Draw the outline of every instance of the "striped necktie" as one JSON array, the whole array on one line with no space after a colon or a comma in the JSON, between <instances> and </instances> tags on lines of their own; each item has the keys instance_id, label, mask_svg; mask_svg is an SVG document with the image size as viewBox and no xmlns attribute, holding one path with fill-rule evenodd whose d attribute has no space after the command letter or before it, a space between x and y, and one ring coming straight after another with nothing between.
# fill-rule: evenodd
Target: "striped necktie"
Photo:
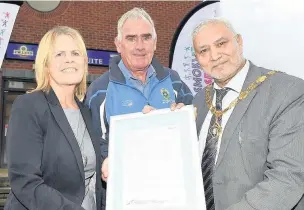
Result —
<instances>
[{"instance_id":1,"label":"striped necktie","mask_svg":"<svg viewBox=\"0 0 304 210\"><path fill-rule=\"evenodd\" d=\"M206 140L206 143L204 151L201 165L202 169L203 178L205 194L206 204L207 210L215 210L215 205L214 201L213 188L212 178L214 170L217 151L218 136L212 129L213 124L214 126L215 120L215 115L213 115L211 120L210 123ZM224 88L222 89L215 89L216 91L216 109L218 110L222 110L222 100L229 90ZM218 122L221 126L222 117L218 117Z\"/></svg>"}]
</instances>

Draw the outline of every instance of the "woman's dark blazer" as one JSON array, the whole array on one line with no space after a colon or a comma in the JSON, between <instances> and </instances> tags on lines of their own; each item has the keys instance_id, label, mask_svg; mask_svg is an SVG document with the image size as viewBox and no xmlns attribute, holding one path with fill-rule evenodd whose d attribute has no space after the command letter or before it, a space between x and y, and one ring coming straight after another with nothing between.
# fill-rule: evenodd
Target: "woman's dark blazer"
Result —
<instances>
[{"instance_id":1,"label":"woman's dark blazer","mask_svg":"<svg viewBox=\"0 0 304 210\"><path fill-rule=\"evenodd\" d=\"M11 188L11 192L8 198L5 206L5 210L84 210L81 206L85 194L84 173L84 168L81 153L76 139L56 95L52 89L47 93L40 91L26 94L18 97L15 101L13 105L9 122L7 137L8 171ZM91 117L89 109L82 103L76 99L92 141L96 155L96 198L97 210L101 209L101 203L100 156L101 158L98 138L93 129Z\"/></svg>"}]
</instances>

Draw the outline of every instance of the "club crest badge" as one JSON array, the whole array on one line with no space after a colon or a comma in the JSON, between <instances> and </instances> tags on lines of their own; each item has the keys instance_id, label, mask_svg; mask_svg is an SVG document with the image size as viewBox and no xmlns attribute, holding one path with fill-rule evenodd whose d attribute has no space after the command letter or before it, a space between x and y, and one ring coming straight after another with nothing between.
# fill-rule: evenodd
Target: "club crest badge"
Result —
<instances>
[{"instance_id":1,"label":"club crest badge","mask_svg":"<svg viewBox=\"0 0 304 210\"><path fill-rule=\"evenodd\" d=\"M169 103L170 101L170 94L168 90L164 88L160 88L162 89L160 91L163 97L163 102L165 103Z\"/></svg>"}]
</instances>

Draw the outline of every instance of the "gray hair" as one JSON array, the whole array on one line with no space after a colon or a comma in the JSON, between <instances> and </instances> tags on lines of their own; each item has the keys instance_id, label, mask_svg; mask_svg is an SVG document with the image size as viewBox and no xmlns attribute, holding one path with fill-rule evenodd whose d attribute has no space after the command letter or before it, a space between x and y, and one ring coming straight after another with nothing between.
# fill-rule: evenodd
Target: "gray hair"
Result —
<instances>
[{"instance_id":1,"label":"gray hair","mask_svg":"<svg viewBox=\"0 0 304 210\"><path fill-rule=\"evenodd\" d=\"M230 22L228 20L221 18L211 18L213 19L208 19L202 22L198 25L195 28L192 33L192 38L193 42L196 36L206 25L211 24L216 24L220 23L225 25L234 35L237 35L237 33Z\"/></svg>"},{"instance_id":2,"label":"gray hair","mask_svg":"<svg viewBox=\"0 0 304 210\"><path fill-rule=\"evenodd\" d=\"M117 39L121 41L122 39L122 28L124 24L127 20L132 18L135 19L142 19L147 21L152 27L152 38L155 39L156 39L156 32L152 18L150 16L144 9L135 7L135 8L132 9L123 14L118 21L117 30Z\"/></svg>"}]
</instances>

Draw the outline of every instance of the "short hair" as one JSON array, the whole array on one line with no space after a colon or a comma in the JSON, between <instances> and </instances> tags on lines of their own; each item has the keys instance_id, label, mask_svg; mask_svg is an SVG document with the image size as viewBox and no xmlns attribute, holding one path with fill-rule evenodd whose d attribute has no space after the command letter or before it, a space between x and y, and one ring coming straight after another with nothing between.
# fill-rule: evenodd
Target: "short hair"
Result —
<instances>
[{"instance_id":1,"label":"short hair","mask_svg":"<svg viewBox=\"0 0 304 210\"><path fill-rule=\"evenodd\" d=\"M40 90L44 92L49 92L50 88L49 75L47 69L48 64L50 60L50 56L54 49L54 43L57 37L61 35L67 35L71 37L75 40L80 52L82 56L87 57L87 53L85 44L81 35L78 31L72 28L65 26L57 26L50 30L44 35L39 44L35 61L35 74L36 78L37 86L33 91L38 91ZM83 100L85 95L87 86L87 82L88 64L85 64L85 70L84 75L80 83L76 87L75 94L77 98L81 101Z\"/></svg>"},{"instance_id":2,"label":"short hair","mask_svg":"<svg viewBox=\"0 0 304 210\"><path fill-rule=\"evenodd\" d=\"M211 24L219 24L219 23L223 24L235 35L239 34L235 31L235 30L232 25L228 20L221 18L214 18L210 19L207 19L201 22L200 24L196 26L192 33L192 38L193 42L196 36L206 25Z\"/></svg>"},{"instance_id":3,"label":"short hair","mask_svg":"<svg viewBox=\"0 0 304 210\"><path fill-rule=\"evenodd\" d=\"M152 29L152 37L154 40L157 36L153 20L152 19L150 16L144 9L135 7L135 8L132 9L123 14L118 21L117 28L117 38L120 42L122 39L122 28L125 22L129 19L141 19L145 20L151 25Z\"/></svg>"}]
</instances>

